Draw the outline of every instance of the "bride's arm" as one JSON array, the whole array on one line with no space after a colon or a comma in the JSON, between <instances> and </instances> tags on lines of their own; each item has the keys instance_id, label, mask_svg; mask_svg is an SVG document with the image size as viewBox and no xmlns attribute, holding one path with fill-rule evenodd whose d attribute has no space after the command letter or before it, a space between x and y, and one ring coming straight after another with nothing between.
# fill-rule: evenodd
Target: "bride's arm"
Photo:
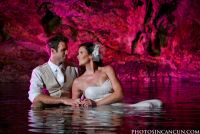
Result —
<instances>
[{"instance_id":1,"label":"bride's arm","mask_svg":"<svg viewBox=\"0 0 200 134\"><path fill-rule=\"evenodd\" d=\"M102 105L110 104L121 101L123 98L123 93L121 85L115 73L115 72L111 66L106 66L105 68L104 66L105 72L110 80L113 88L114 92L110 95L101 100L96 102L96 104L97 106Z\"/></svg>"},{"instance_id":2,"label":"bride's arm","mask_svg":"<svg viewBox=\"0 0 200 134\"><path fill-rule=\"evenodd\" d=\"M79 87L79 83L81 82L78 82L78 79L75 79L72 86L72 99L76 99L80 98L81 94L81 90L77 87Z\"/></svg>"}]
</instances>

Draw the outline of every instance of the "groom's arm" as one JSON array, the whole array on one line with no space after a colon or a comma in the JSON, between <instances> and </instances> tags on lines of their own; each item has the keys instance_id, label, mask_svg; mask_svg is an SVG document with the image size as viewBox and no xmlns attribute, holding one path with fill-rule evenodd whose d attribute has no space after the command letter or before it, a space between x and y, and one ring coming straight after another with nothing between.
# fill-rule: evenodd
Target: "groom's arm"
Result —
<instances>
[{"instance_id":1,"label":"groom's arm","mask_svg":"<svg viewBox=\"0 0 200 134\"><path fill-rule=\"evenodd\" d=\"M47 95L42 92L43 87L44 89L44 84L42 80L41 73L37 68L33 70L32 73L31 77L29 90L28 95L29 93L29 99L32 103L32 107L37 107L41 105L42 104L62 104L60 103L67 105L72 105L72 101L73 102L71 99L63 97L54 97Z\"/></svg>"},{"instance_id":2,"label":"groom's arm","mask_svg":"<svg viewBox=\"0 0 200 134\"><path fill-rule=\"evenodd\" d=\"M41 94L39 95L35 98L33 102L33 106L36 105L37 105L37 103L52 104L59 104L72 105L75 101L72 99L64 97L54 97L47 95Z\"/></svg>"}]
</instances>

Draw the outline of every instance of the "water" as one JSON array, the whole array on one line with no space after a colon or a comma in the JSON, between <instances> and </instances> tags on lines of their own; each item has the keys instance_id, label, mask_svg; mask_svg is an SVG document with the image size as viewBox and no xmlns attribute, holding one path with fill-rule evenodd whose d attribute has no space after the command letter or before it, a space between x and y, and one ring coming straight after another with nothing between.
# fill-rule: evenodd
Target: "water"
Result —
<instances>
[{"instance_id":1,"label":"water","mask_svg":"<svg viewBox=\"0 0 200 134\"><path fill-rule=\"evenodd\" d=\"M94 108L82 109L84 108L77 109L66 106L49 107L43 110L30 110L30 103L27 98L27 94L29 83L4 83L0 84L0 133L4 134L9 133L18 133L22 134L33 133L43 133L64 134L69 133L76 134L80 133L99 134L110 134L123 133L121 134L129 133L133 130L161 129L165 130L188 129L199 129L200 123L200 83L196 83L176 81L172 82L168 81L164 81L160 82L156 81L145 82L138 81L136 82L126 82L122 83L125 91L125 98L124 103L135 103L143 100L157 98L161 99L164 103L164 107L159 109L134 109L129 107L111 106L105 106Z\"/></svg>"}]
</instances>

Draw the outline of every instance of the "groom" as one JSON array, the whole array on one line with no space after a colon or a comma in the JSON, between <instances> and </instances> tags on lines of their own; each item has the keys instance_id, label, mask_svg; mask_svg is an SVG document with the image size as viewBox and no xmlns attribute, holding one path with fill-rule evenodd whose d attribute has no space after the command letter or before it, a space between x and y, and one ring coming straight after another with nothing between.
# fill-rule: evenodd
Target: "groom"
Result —
<instances>
[{"instance_id":1,"label":"groom","mask_svg":"<svg viewBox=\"0 0 200 134\"><path fill-rule=\"evenodd\" d=\"M32 108L37 108L43 106L43 104L56 104L73 105L75 102L75 100L69 98L69 96L71 89L72 84L74 79L78 76L77 69L76 67L68 66L66 65L67 47L68 39L60 34L49 39L47 43L48 48L50 57L49 58L48 62L45 63L33 69L31 78L30 82L30 86L28 94L29 94L29 99L32 103Z\"/></svg>"}]
</instances>

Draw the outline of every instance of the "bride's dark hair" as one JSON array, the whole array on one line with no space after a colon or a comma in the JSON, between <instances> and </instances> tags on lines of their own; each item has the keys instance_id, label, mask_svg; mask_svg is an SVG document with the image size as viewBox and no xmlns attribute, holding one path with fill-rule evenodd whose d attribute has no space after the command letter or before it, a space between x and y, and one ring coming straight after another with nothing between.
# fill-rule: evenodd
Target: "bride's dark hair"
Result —
<instances>
[{"instance_id":1,"label":"bride's dark hair","mask_svg":"<svg viewBox=\"0 0 200 134\"><path fill-rule=\"evenodd\" d=\"M91 42L86 42L81 44L80 43L79 48L81 47L85 47L86 51L87 49L88 54L92 54L94 50L95 46L95 44ZM98 67L101 66L99 67L103 66L102 60L101 57L98 61L94 61L94 62ZM80 67L80 72L79 70L80 73L78 74L81 74L85 72L85 67Z\"/></svg>"}]
</instances>

